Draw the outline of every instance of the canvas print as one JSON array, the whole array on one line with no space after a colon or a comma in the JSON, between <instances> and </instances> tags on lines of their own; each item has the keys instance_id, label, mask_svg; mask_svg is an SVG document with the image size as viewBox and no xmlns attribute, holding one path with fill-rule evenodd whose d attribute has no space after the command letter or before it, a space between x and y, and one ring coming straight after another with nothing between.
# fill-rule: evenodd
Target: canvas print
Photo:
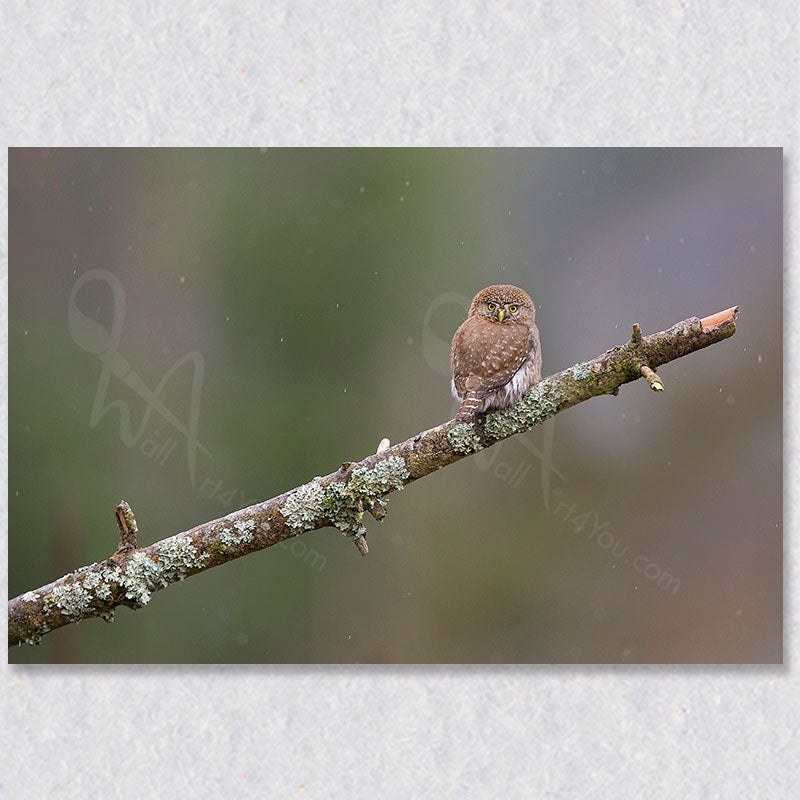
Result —
<instances>
[{"instance_id":1,"label":"canvas print","mask_svg":"<svg viewBox=\"0 0 800 800\"><path fill-rule=\"evenodd\" d=\"M25 663L729 664L782 662L782 151L777 148L586 149L262 148L239 149L9 149L9 662Z\"/></svg>"}]
</instances>

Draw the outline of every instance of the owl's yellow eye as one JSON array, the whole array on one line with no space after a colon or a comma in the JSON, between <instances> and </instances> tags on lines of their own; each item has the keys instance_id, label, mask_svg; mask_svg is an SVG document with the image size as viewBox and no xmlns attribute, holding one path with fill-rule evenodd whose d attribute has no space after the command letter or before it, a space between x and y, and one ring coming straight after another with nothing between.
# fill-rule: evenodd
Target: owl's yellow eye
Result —
<instances>
[{"instance_id":1,"label":"owl's yellow eye","mask_svg":"<svg viewBox=\"0 0 800 800\"><path fill-rule=\"evenodd\" d=\"M510 313L512 313L512 314L517 312L518 308L516 305L510 305L509 308Z\"/></svg>"},{"instance_id":2,"label":"owl's yellow eye","mask_svg":"<svg viewBox=\"0 0 800 800\"><path fill-rule=\"evenodd\" d=\"M497 307L495 303L490 302L487 305L489 311L494 311L496 308Z\"/></svg>"}]
</instances>

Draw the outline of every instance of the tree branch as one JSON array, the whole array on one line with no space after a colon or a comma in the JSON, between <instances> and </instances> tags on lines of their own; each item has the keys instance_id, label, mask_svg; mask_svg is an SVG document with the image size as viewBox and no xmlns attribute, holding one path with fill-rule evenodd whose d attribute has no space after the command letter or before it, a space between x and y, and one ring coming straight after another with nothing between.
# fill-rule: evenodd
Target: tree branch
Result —
<instances>
[{"instance_id":1,"label":"tree branch","mask_svg":"<svg viewBox=\"0 0 800 800\"><path fill-rule=\"evenodd\" d=\"M525 431L565 409L598 395L617 394L621 385L645 376L654 391L664 389L656 368L735 334L738 306L702 319L692 317L656 334L643 337L637 323L630 341L586 362L579 363L534 385L517 406L483 415L470 422L448 421L392 447L384 438L375 453L357 463L344 462L338 470L270 499L144 547L136 547L137 524L129 505L123 501L116 507L121 543L110 559L79 568L52 583L9 600L8 644L38 643L46 632L86 618L99 616L111 622L117 605L139 608L148 602L152 593L200 572L330 524L352 537L361 555L368 554L363 516L366 509L379 521L387 514L381 499L412 482L506 438Z\"/></svg>"}]
</instances>

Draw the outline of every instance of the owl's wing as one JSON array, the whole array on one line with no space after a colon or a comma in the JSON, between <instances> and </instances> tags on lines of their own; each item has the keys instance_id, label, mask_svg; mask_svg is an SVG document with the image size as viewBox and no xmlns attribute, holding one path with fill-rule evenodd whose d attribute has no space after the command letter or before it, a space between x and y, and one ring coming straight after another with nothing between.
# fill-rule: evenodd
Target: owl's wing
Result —
<instances>
[{"instance_id":1,"label":"owl's wing","mask_svg":"<svg viewBox=\"0 0 800 800\"><path fill-rule=\"evenodd\" d=\"M541 347L539 331L537 326L534 324L529 327L529 344L531 356L534 356L534 371L532 377L534 383L540 382L542 378L542 368Z\"/></svg>"},{"instance_id":2,"label":"owl's wing","mask_svg":"<svg viewBox=\"0 0 800 800\"><path fill-rule=\"evenodd\" d=\"M497 325L489 323L491 327L497 329L492 334L492 340L481 363L477 374L483 378L483 390L487 392L496 390L508 383L530 355L531 345L529 331L525 325Z\"/></svg>"},{"instance_id":3,"label":"owl's wing","mask_svg":"<svg viewBox=\"0 0 800 800\"><path fill-rule=\"evenodd\" d=\"M470 317L462 324L454 336L451 348L451 366L453 370L453 380L457 390L462 394L466 389L475 390L479 396L484 396L508 383L530 354L532 345L529 329L523 325L500 325L479 317Z\"/></svg>"}]
</instances>

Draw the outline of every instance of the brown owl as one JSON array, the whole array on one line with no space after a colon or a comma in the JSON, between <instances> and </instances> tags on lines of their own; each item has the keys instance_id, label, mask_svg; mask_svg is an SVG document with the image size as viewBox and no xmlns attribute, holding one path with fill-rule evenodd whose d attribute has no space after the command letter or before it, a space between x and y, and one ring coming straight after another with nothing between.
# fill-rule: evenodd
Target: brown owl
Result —
<instances>
[{"instance_id":1,"label":"brown owl","mask_svg":"<svg viewBox=\"0 0 800 800\"><path fill-rule=\"evenodd\" d=\"M541 380L541 349L533 302L525 291L512 285L495 285L483 289L473 299L466 319L457 330L452 341L450 355L452 374L451 391L461 405L455 420L469 421L478 413L494 408L508 407L518 402L530 386Z\"/></svg>"}]
</instances>

